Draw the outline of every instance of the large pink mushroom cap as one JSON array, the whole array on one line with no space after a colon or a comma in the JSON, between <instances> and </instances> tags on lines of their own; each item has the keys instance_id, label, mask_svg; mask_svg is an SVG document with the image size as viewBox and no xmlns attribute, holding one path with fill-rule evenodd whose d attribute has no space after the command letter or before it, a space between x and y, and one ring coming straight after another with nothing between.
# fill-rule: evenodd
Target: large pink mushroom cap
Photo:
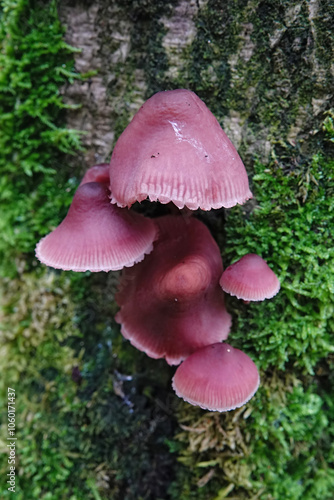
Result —
<instances>
[{"instance_id":1,"label":"large pink mushroom cap","mask_svg":"<svg viewBox=\"0 0 334 500\"><path fill-rule=\"evenodd\" d=\"M118 270L126 266L130 266L143 259L145 255L153 250L153 242L156 237L156 227L153 221L127 209L122 209L110 203L108 188L103 183L91 182L80 185L76 192L67 215L60 225L37 244L36 255L41 262L57 269L77 271L103 271Z\"/></svg>"},{"instance_id":2,"label":"large pink mushroom cap","mask_svg":"<svg viewBox=\"0 0 334 500\"><path fill-rule=\"evenodd\" d=\"M228 207L243 203L252 196L249 187L247 174L239 155L214 116L196 94L188 90L180 89L169 91L159 92L145 102L118 140L114 149L110 164L110 174L112 201L122 207L130 206L136 201L142 201L148 197L151 201L159 201L163 203L173 202L179 209L185 206L193 210L200 208L207 211L213 208Z\"/></svg>"},{"instance_id":3,"label":"large pink mushroom cap","mask_svg":"<svg viewBox=\"0 0 334 500\"><path fill-rule=\"evenodd\" d=\"M178 396L191 404L196 405L208 410L221 412L231 410L242 406L254 395L258 388L260 380L259 374L256 366L249 356L225 343L217 343L203 348L190 355L177 369L173 381L173 388Z\"/></svg>"},{"instance_id":4,"label":"large pink mushroom cap","mask_svg":"<svg viewBox=\"0 0 334 500\"><path fill-rule=\"evenodd\" d=\"M222 269L222 263L219 249L206 226L197 219L178 216L167 216L156 219L160 235L154 246L154 250L144 261L130 269L123 270L120 285L120 290L115 299L121 308L116 317L116 321L121 324L121 332L133 345L153 358L165 358L169 364L178 364L190 354L203 346L226 339L231 325L231 317L225 308L223 293L219 285L219 279Z\"/></svg>"},{"instance_id":5,"label":"large pink mushroom cap","mask_svg":"<svg viewBox=\"0 0 334 500\"><path fill-rule=\"evenodd\" d=\"M265 260L257 254L248 254L227 268L223 273L220 280L220 284L224 291L246 301L260 301L271 298L277 294L280 288L280 283L274 272L270 269Z\"/></svg>"}]
</instances>

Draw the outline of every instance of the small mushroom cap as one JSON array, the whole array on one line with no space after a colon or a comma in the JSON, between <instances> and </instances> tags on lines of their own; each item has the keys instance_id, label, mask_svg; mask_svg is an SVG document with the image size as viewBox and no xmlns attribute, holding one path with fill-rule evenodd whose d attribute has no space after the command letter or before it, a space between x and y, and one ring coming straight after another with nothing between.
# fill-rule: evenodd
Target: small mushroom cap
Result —
<instances>
[{"instance_id":1,"label":"small mushroom cap","mask_svg":"<svg viewBox=\"0 0 334 500\"><path fill-rule=\"evenodd\" d=\"M67 215L60 225L37 244L36 255L41 262L57 269L77 271L103 271L118 270L126 266L130 266L143 259L145 255L153 249L153 242L157 234L156 226L152 221L134 212L110 204L109 191L105 184L94 182L83 184L77 189Z\"/></svg>"},{"instance_id":2,"label":"small mushroom cap","mask_svg":"<svg viewBox=\"0 0 334 500\"><path fill-rule=\"evenodd\" d=\"M259 374L256 366L249 356L240 350L232 347L225 343L217 343L202 348L191 355L177 368L172 384L177 395L189 403L211 411L228 411L242 406L254 395L258 388L260 380Z\"/></svg>"},{"instance_id":3,"label":"small mushroom cap","mask_svg":"<svg viewBox=\"0 0 334 500\"><path fill-rule=\"evenodd\" d=\"M200 208L207 211L212 208L229 207L243 203L252 196L249 187L247 174L239 155L214 116L195 93L184 89L158 92L145 102L118 140L115 146L110 163L110 174L112 201L120 206L130 206L136 201L142 201L148 197L151 201L159 201L163 203L173 202L179 209L185 206L193 210Z\"/></svg>"},{"instance_id":4,"label":"small mushroom cap","mask_svg":"<svg viewBox=\"0 0 334 500\"><path fill-rule=\"evenodd\" d=\"M223 273L220 280L220 284L224 291L238 298L247 301L260 301L271 298L277 294L280 288L280 283L274 272L271 270L264 259L258 255L254 254L248 254L227 268Z\"/></svg>"},{"instance_id":5,"label":"small mushroom cap","mask_svg":"<svg viewBox=\"0 0 334 500\"><path fill-rule=\"evenodd\" d=\"M109 164L107 163L101 163L89 168L86 172L80 184L80 186L83 184L91 182L96 182L103 183L109 185L110 181L109 174Z\"/></svg>"},{"instance_id":6,"label":"small mushroom cap","mask_svg":"<svg viewBox=\"0 0 334 500\"><path fill-rule=\"evenodd\" d=\"M155 242L153 252L142 262L131 269L124 270L120 282L120 291L115 297L120 309L116 316L116 321L121 324L121 333L137 348L153 358L165 358L169 364L178 364L190 354L201 347L227 338L231 324L231 317L224 306L224 296L218 282L222 267L222 263L219 249L206 226L198 220L179 216L167 216L156 219L160 238Z\"/></svg>"}]
</instances>

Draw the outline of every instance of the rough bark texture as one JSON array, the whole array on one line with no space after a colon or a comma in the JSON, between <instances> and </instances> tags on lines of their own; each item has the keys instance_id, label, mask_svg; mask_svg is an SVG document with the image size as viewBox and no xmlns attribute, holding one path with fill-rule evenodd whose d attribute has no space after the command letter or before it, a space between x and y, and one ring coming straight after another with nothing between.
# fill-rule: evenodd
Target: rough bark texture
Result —
<instances>
[{"instance_id":1,"label":"rough bark texture","mask_svg":"<svg viewBox=\"0 0 334 500\"><path fill-rule=\"evenodd\" d=\"M328 1L269 1L261 2L240 0L236 2L190 1L157 2L128 0L124 2L98 0L98 2L63 2L60 6L60 15L67 28L67 41L82 51L76 55L76 69L81 73L96 72L84 82L79 81L64 91L68 102L81 104L81 108L68 114L68 126L85 130L87 134L84 139L87 150L85 156L86 166L109 158L115 140L144 100L158 90L183 87L192 89L207 103L247 162L254 153L267 159L275 144L285 141L294 146L297 141L304 153L309 150L309 144L333 98L331 83L334 77L333 54L333 41L329 35L333 26L333 5Z\"/></svg>"},{"instance_id":2,"label":"rough bark texture","mask_svg":"<svg viewBox=\"0 0 334 500\"><path fill-rule=\"evenodd\" d=\"M76 71L93 74L63 90L67 102L81 105L81 109L68 111L68 127L87 131L84 137L86 152L77 160L83 170L95 163L108 160L116 140L144 101L157 91L185 87L197 93L217 118L244 160L256 198L242 206L223 213L219 211L195 214L207 223L219 243L224 257L236 260L236 255L252 251L260 253L281 271L282 286L280 302L272 302L253 321L243 323L242 316L252 318L251 306L229 303L234 320L232 334L233 340L245 342L261 364L263 379L256 403L234 413L204 415L202 410L188 407L178 413L173 408L169 415L177 418L184 432L177 437L185 446L181 459L193 475L191 479L176 465L177 484L168 498L216 499L221 498L279 500L284 498L316 500L331 499L332 455L326 454L334 427L332 422L328 427L328 434L324 437L329 404L333 399L329 392L323 408L318 389L334 387L327 375L332 353L332 288L324 282L331 273L329 257L332 245L329 234L332 190L330 183L332 165L328 159L334 140L323 128L326 115L332 132L333 81L334 7L330 0L238 0L234 1L194 0L121 0L73 3L63 0L59 8L62 21L67 27L66 41L82 51L76 54ZM312 386L305 373L317 375ZM316 462L311 462L311 446L317 455ZM326 477L325 493L321 493L322 477ZM314 294L314 282L319 286L319 294ZM251 453L257 448L256 463Z\"/></svg>"}]
</instances>

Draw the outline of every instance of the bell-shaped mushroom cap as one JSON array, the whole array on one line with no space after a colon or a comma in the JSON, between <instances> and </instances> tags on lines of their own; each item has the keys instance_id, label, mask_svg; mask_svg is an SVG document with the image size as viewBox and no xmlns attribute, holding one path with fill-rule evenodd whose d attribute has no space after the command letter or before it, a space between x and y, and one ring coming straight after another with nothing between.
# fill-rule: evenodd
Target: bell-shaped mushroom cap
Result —
<instances>
[{"instance_id":1,"label":"bell-shaped mushroom cap","mask_svg":"<svg viewBox=\"0 0 334 500\"><path fill-rule=\"evenodd\" d=\"M190 355L177 369L173 381L173 388L177 395L189 403L211 411L228 411L242 406L254 395L258 388L260 379L256 365L245 353L224 343L217 343L203 348Z\"/></svg>"},{"instance_id":2,"label":"bell-shaped mushroom cap","mask_svg":"<svg viewBox=\"0 0 334 500\"><path fill-rule=\"evenodd\" d=\"M253 254L248 254L227 268L223 273L220 280L220 284L224 291L246 301L260 301L271 298L277 294L280 288L280 283L274 272L270 269L266 262L259 255Z\"/></svg>"},{"instance_id":3,"label":"bell-shaped mushroom cap","mask_svg":"<svg viewBox=\"0 0 334 500\"><path fill-rule=\"evenodd\" d=\"M155 243L153 252L142 262L132 268L123 271L120 283L120 290L116 297L116 301L121 308L116 317L116 321L121 324L121 332L133 345L153 358L165 358L169 364L178 364L190 354L201 347L227 338L231 324L231 317L225 308L223 293L219 285L219 279L222 268L222 263L219 249L206 226L197 219L178 216L166 216L155 220L158 226L159 238Z\"/></svg>"},{"instance_id":4,"label":"bell-shaped mushroom cap","mask_svg":"<svg viewBox=\"0 0 334 500\"><path fill-rule=\"evenodd\" d=\"M110 164L110 173L112 201L120 206L130 206L136 201L142 201L148 197L151 201L159 201L163 203L173 202L179 209L185 206L193 210L200 208L207 211L213 208L228 207L243 203L252 196L249 187L247 174L239 155L214 116L196 94L188 90L180 89L169 91L159 92L145 102L118 140L114 149Z\"/></svg>"},{"instance_id":5,"label":"bell-shaped mushroom cap","mask_svg":"<svg viewBox=\"0 0 334 500\"><path fill-rule=\"evenodd\" d=\"M153 250L153 242L156 237L156 226L152 221L134 212L110 204L109 191L105 185L101 183L92 182L83 184L77 189L67 215L60 225L37 244L36 255L41 262L57 269L77 271L103 271L118 270L126 266L130 266L143 259L145 255Z\"/></svg>"},{"instance_id":6,"label":"bell-shaped mushroom cap","mask_svg":"<svg viewBox=\"0 0 334 500\"><path fill-rule=\"evenodd\" d=\"M80 186L83 184L91 182L96 182L103 183L109 185L110 181L109 174L109 164L105 163L101 163L89 168L86 172L80 184Z\"/></svg>"}]
</instances>

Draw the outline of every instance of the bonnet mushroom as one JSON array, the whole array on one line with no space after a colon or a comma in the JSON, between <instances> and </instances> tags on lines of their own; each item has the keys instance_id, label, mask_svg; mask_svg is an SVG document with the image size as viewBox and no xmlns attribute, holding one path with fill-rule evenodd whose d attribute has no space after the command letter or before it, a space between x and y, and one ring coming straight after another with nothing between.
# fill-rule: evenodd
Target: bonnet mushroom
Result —
<instances>
[{"instance_id":1,"label":"bonnet mushroom","mask_svg":"<svg viewBox=\"0 0 334 500\"><path fill-rule=\"evenodd\" d=\"M89 168L86 172L80 184L81 185L90 182L97 182L109 185L110 180L109 179L109 164L105 163L101 163Z\"/></svg>"},{"instance_id":2,"label":"bonnet mushroom","mask_svg":"<svg viewBox=\"0 0 334 500\"><path fill-rule=\"evenodd\" d=\"M231 324L231 317L225 308L224 297L218 282L222 271L222 263L219 249L206 226L197 219L178 216L167 216L156 219L160 238L155 242L153 252L143 262L123 271L116 300L121 309L116 316L116 321L121 324L121 333L133 345L153 358L165 358L169 364L177 364L200 347L227 339Z\"/></svg>"},{"instance_id":3,"label":"bonnet mushroom","mask_svg":"<svg viewBox=\"0 0 334 500\"><path fill-rule=\"evenodd\" d=\"M41 262L57 269L77 271L84 271L88 270L92 272L118 270L126 266L130 266L143 259L146 254L152 251L157 232L154 222L137 213L110 204L109 191L104 183L89 182L80 185L75 194L67 215L60 225L37 244L36 255Z\"/></svg>"},{"instance_id":4,"label":"bonnet mushroom","mask_svg":"<svg viewBox=\"0 0 334 500\"><path fill-rule=\"evenodd\" d=\"M220 284L223 290L231 295L235 296L246 301L260 301L274 297L278 292L280 288L280 283L274 272L271 270L265 260L257 254L248 254L227 268L223 273L220 279Z\"/></svg>"},{"instance_id":5,"label":"bonnet mushroom","mask_svg":"<svg viewBox=\"0 0 334 500\"><path fill-rule=\"evenodd\" d=\"M246 170L236 150L212 113L195 93L184 89L158 92L144 103L117 141L110 161L110 179L111 201L122 207L130 206L136 201L141 201L147 198L164 203L172 202L179 208L187 207L192 210L198 209L209 210L213 208L229 207L243 203L251 197Z\"/></svg>"},{"instance_id":6,"label":"bonnet mushroom","mask_svg":"<svg viewBox=\"0 0 334 500\"><path fill-rule=\"evenodd\" d=\"M187 358L177 369L172 382L173 388L177 395L189 403L211 411L228 411L242 406L253 397L259 386L260 379L258 370L251 358L243 352L225 343L218 343L206 346L198 350Z\"/></svg>"}]
</instances>

